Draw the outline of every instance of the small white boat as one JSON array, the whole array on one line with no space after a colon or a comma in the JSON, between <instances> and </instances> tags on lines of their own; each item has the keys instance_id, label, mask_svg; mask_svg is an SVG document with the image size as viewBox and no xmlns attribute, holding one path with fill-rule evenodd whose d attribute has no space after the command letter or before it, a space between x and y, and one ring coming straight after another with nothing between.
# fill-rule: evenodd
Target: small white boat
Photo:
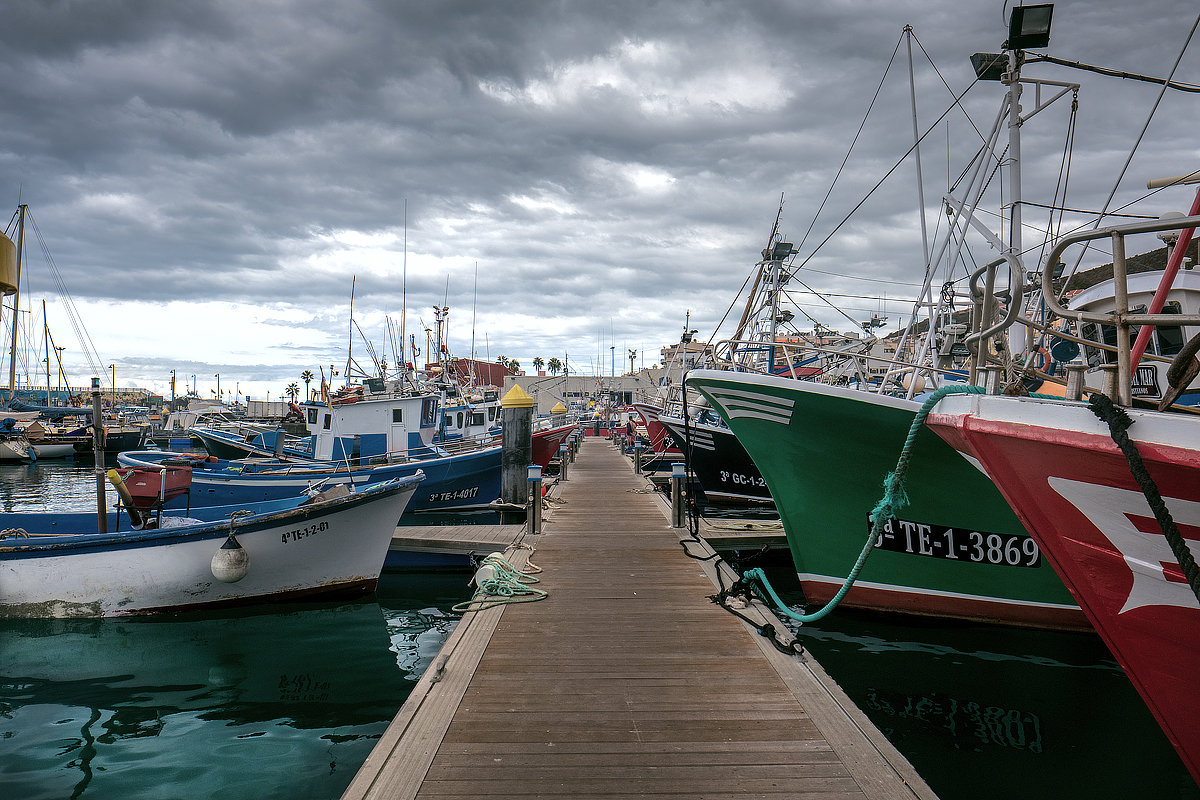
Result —
<instances>
[{"instance_id":1,"label":"small white boat","mask_svg":"<svg viewBox=\"0 0 1200 800\"><path fill-rule=\"evenodd\" d=\"M63 514L20 515L21 529L9 524L19 518L0 515L0 618L54 618L103 617L176 612L324 594L366 594L375 589L397 521L424 477L421 473L348 492L340 487L331 498L298 498L293 508L254 515L251 511L216 522L163 518L161 528L97 533L96 515L72 515L72 525L63 527Z\"/></svg>"}]
</instances>

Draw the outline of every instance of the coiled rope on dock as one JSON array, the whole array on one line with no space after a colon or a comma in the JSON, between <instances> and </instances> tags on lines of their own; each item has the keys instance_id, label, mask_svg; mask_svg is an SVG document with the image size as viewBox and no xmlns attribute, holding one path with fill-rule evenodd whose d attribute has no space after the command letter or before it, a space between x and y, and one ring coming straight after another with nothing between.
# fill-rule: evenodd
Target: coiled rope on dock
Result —
<instances>
[{"instance_id":1,"label":"coiled rope on dock","mask_svg":"<svg viewBox=\"0 0 1200 800\"><path fill-rule=\"evenodd\" d=\"M478 588L470 600L453 606L453 610L462 613L487 609L495 606L514 603L539 601L549 595L546 591L534 588L530 584L541 582L536 577L520 571L498 554L494 553L484 558L472 581Z\"/></svg>"}]
</instances>

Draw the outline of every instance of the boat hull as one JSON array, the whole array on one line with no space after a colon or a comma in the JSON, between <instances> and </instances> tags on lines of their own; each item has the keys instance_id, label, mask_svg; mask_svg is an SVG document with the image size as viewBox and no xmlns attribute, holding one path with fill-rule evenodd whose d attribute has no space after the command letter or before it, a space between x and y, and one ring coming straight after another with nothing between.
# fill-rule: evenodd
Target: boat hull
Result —
<instances>
[{"instance_id":1,"label":"boat hull","mask_svg":"<svg viewBox=\"0 0 1200 800\"><path fill-rule=\"evenodd\" d=\"M165 507L176 508L222 505L297 497L314 487L326 488L342 484L360 486L410 476L421 470L426 479L408 505L408 511L438 511L486 508L500 497L501 448L497 446L459 455L356 468L347 472L345 465L332 462L221 461L193 463L191 492L168 502ZM165 462L183 458L179 454L160 451L133 451L119 454L120 465L153 469Z\"/></svg>"},{"instance_id":2,"label":"boat hull","mask_svg":"<svg viewBox=\"0 0 1200 800\"><path fill-rule=\"evenodd\" d=\"M882 497L884 480L895 468L919 404L915 402L811 382L742 373L703 370L690 373L688 379L722 414L754 459L776 502L804 593L810 604L824 604L839 591L867 539L871 511ZM1088 630L1088 621L990 480L931 432L922 428L915 439L905 483L909 501L883 531L843 604L850 607L1057 629Z\"/></svg>"},{"instance_id":3,"label":"boat hull","mask_svg":"<svg viewBox=\"0 0 1200 800\"><path fill-rule=\"evenodd\" d=\"M949 442L976 458L989 472L1075 596L1181 756L1193 777L1200 783L1200 693L1194 684L1200 669L1200 602L1190 589L1148 503L1131 474L1125 457L1111 440L1107 427L1084 404L997 397L944 397L926 423ZM1200 419L1128 410L1135 423L1128 430L1146 467L1193 556L1200 554Z\"/></svg>"},{"instance_id":4,"label":"boat hull","mask_svg":"<svg viewBox=\"0 0 1200 800\"><path fill-rule=\"evenodd\" d=\"M212 559L231 533L230 520L151 530L102 534L80 530L73 534L7 539L0 542L0 618L55 618L100 617L164 613L281 600L300 596L362 594L375 589L397 521L420 482L420 477L367 488L349 496L279 512L237 519L231 532L249 557L249 568L240 580L226 583L214 577Z\"/></svg>"},{"instance_id":5,"label":"boat hull","mask_svg":"<svg viewBox=\"0 0 1200 800\"><path fill-rule=\"evenodd\" d=\"M534 431L532 435L532 462L545 470L551 461L558 455L560 447L577 428L577 424L573 423L539 431Z\"/></svg>"},{"instance_id":6,"label":"boat hull","mask_svg":"<svg viewBox=\"0 0 1200 800\"><path fill-rule=\"evenodd\" d=\"M770 505L773 501L770 490L759 469L733 431L713 424L685 424L681 418L660 415L659 420L665 426L674 442L687 452L688 468L698 481L706 499L712 503Z\"/></svg>"},{"instance_id":7,"label":"boat hull","mask_svg":"<svg viewBox=\"0 0 1200 800\"><path fill-rule=\"evenodd\" d=\"M680 454L669 433L659 418L662 412L660 407L646 403L634 403L632 407L639 416L645 429L654 453L665 453Z\"/></svg>"}]
</instances>

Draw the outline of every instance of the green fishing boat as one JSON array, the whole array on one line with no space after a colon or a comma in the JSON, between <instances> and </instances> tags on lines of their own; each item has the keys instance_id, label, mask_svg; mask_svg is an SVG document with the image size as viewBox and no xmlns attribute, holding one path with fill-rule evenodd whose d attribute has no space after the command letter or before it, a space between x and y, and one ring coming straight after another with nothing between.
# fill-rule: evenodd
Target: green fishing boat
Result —
<instances>
[{"instance_id":1,"label":"green fishing boat","mask_svg":"<svg viewBox=\"0 0 1200 800\"><path fill-rule=\"evenodd\" d=\"M729 425L757 465L778 508L802 588L809 603L824 604L838 592L869 536L871 512L882 496L884 479L894 470L920 402L808 381L735 371L697 370L688 373L686 384L702 393ZM842 606L1058 629L1091 629L1055 572L987 476L930 431L920 428L913 444L905 484L909 502L883 528L856 582L842 601Z\"/></svg>"}]
</instances>

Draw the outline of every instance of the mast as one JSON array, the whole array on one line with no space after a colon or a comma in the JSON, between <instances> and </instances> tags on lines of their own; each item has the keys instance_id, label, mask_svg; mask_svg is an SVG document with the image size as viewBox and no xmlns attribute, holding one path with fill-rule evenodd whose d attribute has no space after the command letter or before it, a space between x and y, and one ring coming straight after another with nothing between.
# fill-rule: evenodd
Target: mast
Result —
<instances>
[{"instance_id":1,"label":"mast","mask_svg":"<svg viewBox=\"0 0 1200 800\"><path fill-rule=\"evenodd\" d=\"M469 371L472 389L474 389L478 383L475 368L475 361L476 357L475 348L476 319L477 299L478 269L478 263L476 260L475 264L474 291L472 313L472 327L470 357L470 367Z\"/></svg>"},{"instance_id":2,"label":"mast","mask_svg":"<svg viewBox=\"0 0 1200 800\"><path fill-rule=\"evenodd\" d=\"M44 342L46 366L46 385L47 397L46 404L48 407L52 406L51 397L50 370L50 363L49 356L50 352L48 328L48 322L46 318L46 302L43 298L42 302L43 308L44 336Z\"/></svg>"},{"instance_id":3,"label":"mast","mask_svg":"<svg viewBox=\"0 0 1200 800\"><path fill-rule=\"evenodd\" d=\"M348 333L348 355L345 369L343 374L345 378L347 387L349 386L351 373L353 336L353 329L354 325L353 318L353 309L356 277L352 275L352 288L350 302Z\"/></svg>"},{"instance_id":4,"label":"mast","mask_svg":"<svg viewBox=\"0 0 1200 800\"><path fill-rule=\"evenodd\" d=\"M14 286L13 312L11 338L9 374L9 403L15 400L16 376L16 362L20 289L20 279L23 255L24 224L27 204L19 204L17 253L16 268Z\"/></svg>"},{"instance_id":5,"label":"mast","mask_svg":"<svg viewBox=\"0 0 1200 800\"><path fill-rule=\"evenodd\" d=\"M401 366L406 379L409 377L408 363L405 351L406 343L406 328L407 274L407 199L405 199L403 209L403 236L402 311L400 338L401 346ZM414 355L413 363L415 368L416 359Z\"/></svg>"}]
</instances>

